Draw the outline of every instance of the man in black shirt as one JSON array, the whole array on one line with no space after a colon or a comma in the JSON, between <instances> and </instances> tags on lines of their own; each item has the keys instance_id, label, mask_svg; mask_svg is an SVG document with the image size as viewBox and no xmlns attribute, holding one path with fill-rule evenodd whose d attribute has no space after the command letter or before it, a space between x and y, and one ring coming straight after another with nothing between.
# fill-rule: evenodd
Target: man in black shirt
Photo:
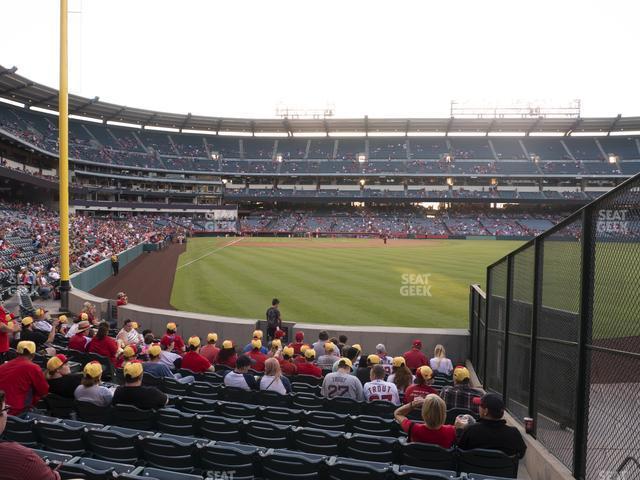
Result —
<instances>
[{"instance_id":1,"label":"man in black shirt","mask_svg":"<svg viewBox=\"0 0 640 480\"><path fill-rule=\"evenodd\" d=\"M281 329L282 325L281 315L279 309L279 301L276 297L272 301L272 306L266 311L267 329L267 339L270 340L275 338L275 334L278 329Z\"/></svg>"},{"instance_id":2,"label":"man in black shirt","mask_svg":"<svg viewBox=\"0 0 640 480\"><path fill-rule=\"evenodd\" d=\"M144 410L159 409L165 406L168 400L167 396L157 388L148 386L142 386L143 372L144 374L142 362L136 360L125 364L123 371L125 378L125 385L117 387L114 394L112 402L114 405L119 404L128 404Z\"/></svg>"},{"instance_id":3,"label":"man in black shirt","mask_svg":"<svg viewBox=\"0 0 640 480\"><path fill-rule=\"evenodd\" d=\"M59 323L59 319L57 318L53 321L51 330L47 333L40 330L34 329L34 321L32 317L28 316L23 318L21 322L22 329L20 333L20 341L33 341L36 345L36 349L40 351L44 344L48 344L52 342L55 336L56 329Z\"/></svg>"},{"instance_id":4,"label":"man in black shirt","mask_svg":"<svg viewBox=\"0 0 640 480\"><path fill-rule=\"evenodd\" d=\"M508 426L503 418L504 410L505 406L501 396L490 392L482 397L479 410L481 419L478 422L466 428L463 433L458 443L458 447L464 450L468 450L477 448L499 450L508 455L515 455L519 458L523 458L526 451L526 446L520 432L514 427Z\"/></svg>"},{"instance_id":5,"label":"man in black shirt","mask_svg":"<svg viewBox=\"0 0 640 480\"><path fill-rule=\"evenodd\" d=\"M48 359L45 377L49 385L49 393L53 393L62 397L73 399L75 391L82 379L82 374L71 374L67 357L62 354L58 354Z\"/></svg>"}]
</instances>

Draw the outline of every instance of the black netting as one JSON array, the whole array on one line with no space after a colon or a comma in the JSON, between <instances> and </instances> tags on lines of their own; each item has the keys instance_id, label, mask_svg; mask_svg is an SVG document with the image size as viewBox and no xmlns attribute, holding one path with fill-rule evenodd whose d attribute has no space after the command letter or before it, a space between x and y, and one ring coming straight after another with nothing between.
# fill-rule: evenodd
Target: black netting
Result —
<instances>
[{"instance_id":1,"label":"black netting","mask_svg":"<svg viewBox=\"0 0 640 480\"><path fill-rule=\"evenodd\" d=\"M485 348L486 326L486 321L485 317L486 313L486 302L484 297L480 296L479 298L478 311L478 336L477 340L478 348L476 372L480 381L484 384L484 368Z\"/></svg>"},{"instance_id":2,"label":"black netting","mask_svg":"<svg viewBox=\"0 0 640 480\"><path fill-rule=\"evenodd\" d=\"M530 372L531 352L531 330L533 310L533 297L535 254L535 247L531 245L517 254L513 258L513 277L512 296L509 320L507 367L507 408L520 423L529 413Z\"/></svg>"},{"instance_id":3,"label":"black netting","mask_svg":"<svg viewBox=\"0 0 640 480\"><path fill-rule=\"evenodd\" d=\"M506 317L506 296L508 272L508 264L506 260L490 268L489 278L491 290L491 295L488 297L489 305L487 324L487 333L486 371L485 388L502 394L503 382L504 356L504 341Z\"/></svg>"},{"instance_id":4,"label":"black netting","mask_svg":"<svg viewBox=\"0 0 640 480\"><path fill-rule=\"evenodd\" d=\"M602 472L616 471L628 456L640 460L640 433L637 422L640 412L640 180L601 202L593 212L594 236L593 317L589 343L590 347L588 367L589 379L587 465L587 478L602 478ZM627 474L622 478L640 478L640 468L630 461L625 468Z\"/></svg>"},{"instance_id":5,"label":"black netting","mask_svg":"<svg viewBox=\"0 0 640 480\"><path fill-rule=\"evenodd\" d=\"M550 451L568 467L572 469L573 465L575 421L575 408L577 385L579 314L580 309L582 244L581 239L581 217L545 238L542 245L542 299L538 316L536 361L537 437Z\"/></svg>"}]
</instances>

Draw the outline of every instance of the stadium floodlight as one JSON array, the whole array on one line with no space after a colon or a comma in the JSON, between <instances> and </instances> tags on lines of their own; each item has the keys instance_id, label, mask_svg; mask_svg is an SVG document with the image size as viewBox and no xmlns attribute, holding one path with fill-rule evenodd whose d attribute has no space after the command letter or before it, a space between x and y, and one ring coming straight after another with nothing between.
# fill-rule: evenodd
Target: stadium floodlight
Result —
<instances>
[{"instance_id":1,"label":"stadium floodlight","mask_svg":"<svg viewBox=\"0 0 640 480\"><path fill-rule=\"evenodd\" d=\"M283 162L283 155L280 153L278 153L275 158L276 160L276 162L281 163Z\"/></svg>"},{"instance_id":2,"label":"stadium floodlight","mask_svg":"<svg viewBox=\"0 0 640 480\"><path fill-rule=\"evenodd\" d=\"M444 156L444 161L448 163L452 162L452 158L453 159L451 155L449 154L448 154Z\"/></svg>"},{"instance_id":3,"label":"stadium floodlight","mask_svg":"<svg viewBox=\"0 0 640 480\"><path fill-rule=\"evenodd\" d=\"M365 153L358 153L357 155L357 159L359 163L364 163L367 161L367 157Z\"/></svg>"},{"instance_id":4,"label":"stadium floodlight","mask_svg":"<svg viewBox=\"0 0 640 480\"><path fill-rule=\"evenodd\" d=\"M220 155L219 152L215 151L212 151L211 154L211 159L215 161L218 161L220 159Z\"/></svg>"},{"instance_id":5,"label":"stadium floodlight","mask_svg":"<svg viewBox=\"0 0 640 480\"><path fill-rule=\"evenodd\" d=\"M364 187L366 183L365 179L360 179L359 182L360 186L363 187Z\"/></svg>"},{"instance_id":6,"label":"stadium floodlight","mask_svg":"<svg viewBox=\"0 0 640 480\"><path fill-rule=\"evenodd\" d=\"M452 186L454 185L454 181L452 177L448 177L446 181L447 185Z\"/></svg>"},{"instance_id":7,"label":"stadium floodlight","mask_svg":"<svg viewBox=\"0 0 640 480\"><path fill-rule=\"evenodd\" d=\"M228 181L226 178L224 178L220 181L222 181L222 183L226 185Z\"/></svg>"},{"instance_id":8,"label":"stadium floodlight","mask_svg":"<svg viewBox=\"0 0 640 480\"><path fill-rule=\"evenodd\" d=\"M618 156L614 154L609 154L608 159L610 164L613 164L617 163L618 159Z\"/></svg>"}]
</instances>

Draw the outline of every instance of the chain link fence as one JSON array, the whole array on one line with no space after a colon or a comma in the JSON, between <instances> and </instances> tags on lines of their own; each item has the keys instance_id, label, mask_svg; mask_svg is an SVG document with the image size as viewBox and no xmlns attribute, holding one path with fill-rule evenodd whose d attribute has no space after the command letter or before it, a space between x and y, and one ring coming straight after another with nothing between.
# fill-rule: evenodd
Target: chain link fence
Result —
<instances>
[{"instance_id":1,"label":"chain link fence","mask_svg":"<svg viewBox=\"0 0 640 480\"><path fill-rule=\"evenodd\" d=\"M508 411L522 424L526 416L534 419L532 435L580 479L608 479L625 480L640 477L640 324L640 176L636 176L590 204L548 231L488 267L486 295L476 284L470 287L471 360L486 390L503 394Z\"/></svg>"}]
</instances>

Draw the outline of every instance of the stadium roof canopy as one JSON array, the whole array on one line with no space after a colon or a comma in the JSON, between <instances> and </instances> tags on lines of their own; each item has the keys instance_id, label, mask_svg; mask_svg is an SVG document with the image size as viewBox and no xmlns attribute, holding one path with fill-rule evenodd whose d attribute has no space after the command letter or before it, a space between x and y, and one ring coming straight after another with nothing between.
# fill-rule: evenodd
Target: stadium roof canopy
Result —
<instances>
[{"instance_id":1,"label":"stadium roof canopy","mask_svg":"<svg viewBox=\"0 0 640 480\"><path fill-rule=\"evenodd\" d=\"M105 122L120 122L143 127L156 127L182 130L186 132L193 130L215 133L222 132L240 132L248 134L301 135L319 133L338 135L342 132L357 133L364 135L386 134L390 135L423 134L461 134L478 135L513 132L529 134L609 134L613 132L640 132L640 117L580 118L373 118L366 117L349 119L331 118L318 119L298 118L251 119L245 118L199 116L188 114L167 113L118 105L100 101L98 97L91 99L69 94L69 115L91 119L99 119ZM0 97L22 103L28 106L58 111L58 90L38 83L16 74L16 68L0 67Z\"/></svg>"}]
</instances>

